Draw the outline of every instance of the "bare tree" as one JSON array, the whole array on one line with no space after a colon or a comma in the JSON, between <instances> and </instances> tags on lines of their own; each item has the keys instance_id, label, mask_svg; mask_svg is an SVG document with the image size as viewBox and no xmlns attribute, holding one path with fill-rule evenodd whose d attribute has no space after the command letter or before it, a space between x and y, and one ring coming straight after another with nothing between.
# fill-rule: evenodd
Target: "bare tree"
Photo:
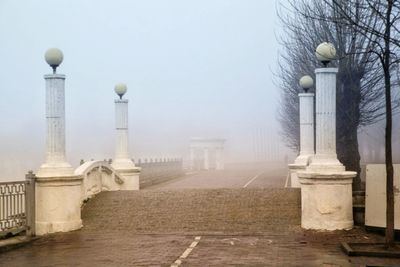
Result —
<instances>
[{"instance_id":1,"label":"bare tree","mask_svg":"<svg viewBox=\"0 0 400 267\"><path fill-rule=\"evenodd\" d=\"M351 170L360 173L360 156L358 148L358 127L368 125L377 121L384 116L384 93L379 89L382 82L382 72L379 68L377 61L373 54L361 53L365 50L373 49L376 45L373 35L367 36L361 34L352 26L333 22L329 18L337 15L337 11L321 1L316 0L304 1L289 1L290 6L280 12L281 21L284 27L284 33L280 39L285 51L281 57L278 75L282 92L280 111L280 119L283 135L290 147L297 148L298 144L298 79L305 74L314 75L314 69L319 64L315 57L315 47L323 41L333 42L337 50L339 60L335 63L339 68L337 98L337 150L339 160L345 165L347 170ZM370 23L374 23L374 19L367 13L361 13L357 19ZM360 190L362 185L359 174L353 181L353 190ZM312 15L318 13L320 19L315 19ZM353 7L355 13L359 7Z\"/></svg>"},{"instance_id":2,"label":"bare tree","mask_svg":"<svg viewBox=\"0 0 400 267\"><path fill-rule=\"evenodd\" d=\"M379 63L379 69L375 70L381 74L383 78L383 83L378 83L377 86L384 94L385 98L384 114L386 119L385 142L386 187L387 194L386 227L385 241L388 248L394 246L394 202L393 179L392 140L392 117L393 109L397 107L398 103L396 97L392 97L394 87L398 90L398 70L400 59L399 55L400 43L400 0L323 0L322 2L328 9L333 11L330 16L322 16L315 10L310 10L306 12L299 10L302 16L304 16L315 21L332 23L344 28L351 28L358 34L364 37L366 41L370 42L374 45L360 48L358 54L369 55L371 59ZM371 18L366 20L361 18L367 16ZM344 56L352 56L351 52Z\"/></svg>"}]
</instances>

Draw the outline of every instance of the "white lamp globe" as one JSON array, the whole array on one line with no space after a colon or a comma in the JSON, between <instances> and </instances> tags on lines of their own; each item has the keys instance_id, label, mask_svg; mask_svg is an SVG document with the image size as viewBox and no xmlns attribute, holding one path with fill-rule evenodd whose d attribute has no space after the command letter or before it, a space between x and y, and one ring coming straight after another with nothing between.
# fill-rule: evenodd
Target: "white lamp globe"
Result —
<instances>
[{"instance_id":1,"label":"white lamp globe","mask_svg":"<svg viewBox=\"0 0 400 267\"><path fill-rule=\"evenodd\" d=\"M299 81L300 86L307 92L307 90L311 88L314 84L314 82L311 76L307 75L304 75L306 76L301 77Z\"/></svg>"},{"instance_id":2,"label":"white lamp globe","mask_svg":"<svg viewBox=\"0 0 400 267\"><path fill-rule=\"evenodd\" d=\"M115 86L114 90L116 94L120 97L121 100L122 98L122 96L127 92L127 88L126 84L122 83L120 83L116 85Z\"/></svg>"},{"instance_id":3,"label":"white lamp globe","mask_svg":"<svg viewBox=\"0 0 400 267\"><path fill-rule=\"evenodd\" d=\"M62 63L63 59L63 54L61 50L57 48L49 48L45 53L45 59L48 64L53 68L53 72L55 73L57 67Z\"/></svg>"},{"instance_id":4,"label":"white lamp globe","mask_svg":"<svg viewBox=\"0 0 400 267\"><path fill-rule=\"evenodd\" d=\"M336 55L336 50L333 44L332 43L324 42L317 46L315 54L318 60L324 64L325 66L331 61L335 59Z\"/></svg>"}]
</instances>

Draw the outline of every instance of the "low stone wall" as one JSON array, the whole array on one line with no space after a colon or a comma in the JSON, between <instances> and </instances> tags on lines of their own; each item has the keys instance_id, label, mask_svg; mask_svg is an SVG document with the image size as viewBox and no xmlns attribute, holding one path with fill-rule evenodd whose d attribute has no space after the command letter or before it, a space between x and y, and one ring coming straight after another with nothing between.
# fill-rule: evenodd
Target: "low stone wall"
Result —
<instances>
[{"instance_id":1,"label":"low stone wall","mask_svg":"<svg viewBox=\"0 0 400 267\"><path fill-rule=\"evenodd\" d=\"M143 160L139 160L134 164L141 168L140 181L140 188L142 189L150 186L168 181L181 176L184 174L183 169L183 163L181 159L147 159Z\"/></svg>"},{"instance_id":2,"label":"low stone wall","mask_svg":"<svg viewBox=\"0 0 400 267\"><path fill-rule=\"evenodd\" d=\"M81 201L83 202L88 199L102 191L116 191L120 190L124 182L124 179L108 162L104 161L89 161L83 163L75 170L75 174L83 177L82 188Z\"/></svg>"}]
</instances>

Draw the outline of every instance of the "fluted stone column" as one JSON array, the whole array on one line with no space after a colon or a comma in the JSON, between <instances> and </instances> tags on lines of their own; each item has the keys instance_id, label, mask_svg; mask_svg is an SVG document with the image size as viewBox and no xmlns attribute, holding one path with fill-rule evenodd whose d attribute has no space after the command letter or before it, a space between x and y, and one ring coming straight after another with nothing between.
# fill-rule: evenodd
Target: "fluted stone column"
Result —
<instances>
[{"instance_id":1,"label":"fluted stone column","mask_svg":"<svg viewBox=\"0 0 400 267\"><path fill-rule=\"evenodd\" d=\"M320 68L315 70L316 78L316 153L312 163L310 165L310 170L319 171L324 171L329 169L331 171L345 171L344 167L337 158L336 149L336 77L338 72L338 68Z\"/></svg>"},{"instance_id":2,"label":"fluted stone column","mask_svg":"<svg viewBox=\"0 0 400 267\"><path fill-rule=\"evenodd\" d=\"M299 93L299 102L300 108L299 112L300 118L300 156L296 159L295 163L300 163L304 161L309 161L314 154L314 93Z\"/></svg>"},{"instance_id":3,"label":"fluted stone column","mask_svg":"<svg viewBox=\"0 0 400 267\"><path fill-rule=\"evenodd\" d=\"M128 126L128 100L124 99L116 99L115 102L115 116L116 138L115 157L112 163L112 167L118 171L124 179L124 183L121 187L122 190L139 190L139 180L140 168L136 167L129 155Z\"/></svg>"},{"instance_id":4,"label":"fluted stone column","mask_svg":"<svg viewBox=\"0 0 400 267\"><path fill-rule=\"evenodd\" d=\"M113 162L113 166L118 169L134 167L134 164L130 158L128 150L129 143L128 142L128 100L124 99L115 100L115 118L116 138L115 157Z\"/></svg>"},{"instance_id":5,"label":"fluted stone column","mask_svg":"<svg viewBox=\"0 0 400 267\"><path fill-rule=\"evenodd\" d=\"M193 170L195 169L195 160L194 149L192 146L190 149L190 169Z\"/></svg>"},{"instance_id":6,"label":"fluted stone column","mask_svg":"<svg viewBox=\"0 0 400 267\"><path fill-rule=\"evenodd\" d=\"M204 149L204 168L205 170L209 170L209 149L205 148L207 149Z\"/></svg>"},{"instance_id":7,"label":"fluted stone column","mask_svg":"<svg viewBox=\"0 0 400 267\"><path fill-rule=\"evenodd\" d=\"M66 146L65 135L65 75L61 74L49 74L44 76L46 83L46 122L47 126L46 137L46 161L41 166L37 176L68 175L73 175L73 167L66 161L65 144Z\"/></svg>"},{"instance_id":8,"label":"fluted stone column","mask_svg":"<svg viewBox=\"0 0 400 267\"><path fill-rule=\"evenodd\" d=\"M46 140L46 160L40 167L36 176L36 235L42 235L57 232L65 232L75 230L82 227L81 212L82 176L75 175L73 169L66 159L65 124L65 75L55 73L56 67L61 64L63 56L59 49L49 49L46 53L45 57L47 62L53 67L53 74L49 74L44 76L46 84L46 121L47 125Z\"/></svg>"},{"instance_id":9,"label":"fluted stone column","mask_svg":"<svg viewBox=\"0 0 400 267\"><path fill-rule=\"evenodd\" d=\"M217 148L216 151L216 169L219 170L224 170L224 164L223 153L223 149L221 148Z\"/></svg>"},{"instance_id":10,"label":"fluted stone column","mask_svg":"<svg viewBox=\"0 0 400 267\"><path fill-rule=\"evenodd\" d=\"M290 175L291 183L291 187L299 188L300 184L298 180L297 171L301 170L305 170L314 155L314 93L299 93L299 110L300 132L300 151L299 155L295 160L294 164L289 164Z\"/></svg>"},{"instance_id":11,"label":"fluted stone column","mask_svg":"<svg viewBox=\"0 0 400 267\"><path fill-rule=\"evenodd\" d=\"M320 68L315 70L316 78L316 154L311 163L305 170L297 173L301 184L302 198L302 227L308 229L332 230L341 229L349 229L353 227L352 204L352 180L356 173L354 172L347 172L344 167L338 160L336 154L336 77L338 70L337 68Z\"/></svg>"}]
</instances>

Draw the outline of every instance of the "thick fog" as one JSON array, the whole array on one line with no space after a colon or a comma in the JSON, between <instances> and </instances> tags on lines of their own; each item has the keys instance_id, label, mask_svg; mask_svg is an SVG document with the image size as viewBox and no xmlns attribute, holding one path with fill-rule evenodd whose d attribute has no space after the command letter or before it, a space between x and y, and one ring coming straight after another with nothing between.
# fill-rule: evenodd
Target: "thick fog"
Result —
<instances>
[{"instance_id":1,"label":"thick fog","mask_svg":"<svg viewBox=\"0 0 400 267\"><path fill-rule=\"evenodd\" d=\"M19 179L29 169L37 170L44 160L45 152L45 86L43 75L52 72L44 60L44 52L51 47L58 47L64 52L64 61L57 72L66 75L66 104L67 158L74 167L81 160L113 158L114 149L114 85L119 82L127 83L128 87L130 135L130 149L132 158L187 157L189 152L189 141L191 137L226 138L226 158L228 162L252 161L259 156L260 137L265 142L277 143L278 124L276 118L279 96L278 89L274 85L272 71L277 63L278 44L275 37L278 24L274 1L210 0L195 1L177 0L166 1L162 0L139 1L121 0L60 0L56 1L48 0L2 0L0 4L0 34L1 38L0 61L0 145L0 179Z\"/></svg>"}]
</instances>

